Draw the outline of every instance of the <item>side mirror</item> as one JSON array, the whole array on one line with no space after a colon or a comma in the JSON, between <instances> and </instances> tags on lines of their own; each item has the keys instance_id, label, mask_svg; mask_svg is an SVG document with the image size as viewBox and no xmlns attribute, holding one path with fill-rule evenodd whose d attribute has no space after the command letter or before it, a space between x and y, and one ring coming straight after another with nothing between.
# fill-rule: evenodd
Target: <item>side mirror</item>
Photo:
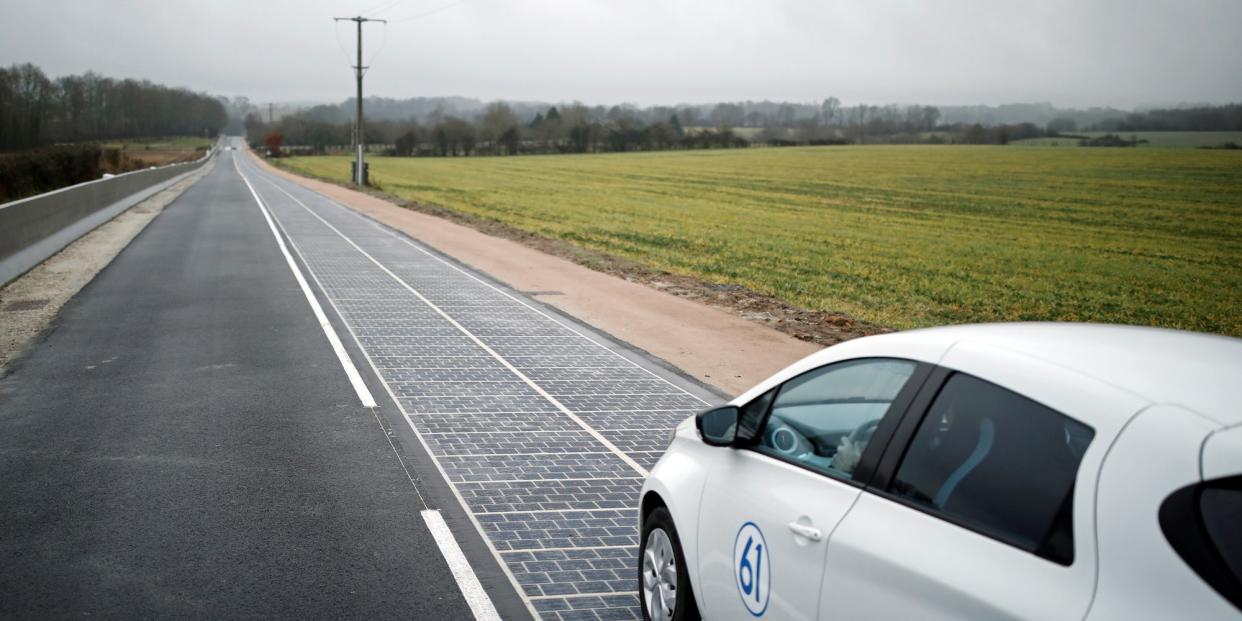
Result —
<instances>
[{"instance_id":1,"label":"side mirror","mask_svg":"<svg viewBox=\"0 0 1242 621\"><path fill-rule=\"evenodd\" d=\"M738 418L740 413L738 406L726 405L703 411L696 416L696 426L703 441L707 444L714 446L732 446L736 438Z\"/></svg>"}]
</instances>

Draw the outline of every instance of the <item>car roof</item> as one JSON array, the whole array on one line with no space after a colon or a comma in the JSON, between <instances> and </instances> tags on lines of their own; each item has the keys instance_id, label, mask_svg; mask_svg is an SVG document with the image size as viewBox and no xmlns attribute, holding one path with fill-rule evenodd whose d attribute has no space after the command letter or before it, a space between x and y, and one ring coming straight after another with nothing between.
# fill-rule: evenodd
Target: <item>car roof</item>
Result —
<instances>
[{"instance_id":1,"label":"car roof","mask_svg":"<svg viewBox=\"0 0 1242 621\"><path fill-rule=\"evenodd\" d=\"M1195 411L1224 425L1234 425L1242 422L1242 339L1183 331L1145 327L1078 323L1006 323L948 326L888 334L870 338L888 340L890 345L899 345L903 340L925 352L929 343L940 343L945 353L958 342L978 343L1041 359L1124 390L1153 403L1173 404Z\"/></svg>"}]
</instances>

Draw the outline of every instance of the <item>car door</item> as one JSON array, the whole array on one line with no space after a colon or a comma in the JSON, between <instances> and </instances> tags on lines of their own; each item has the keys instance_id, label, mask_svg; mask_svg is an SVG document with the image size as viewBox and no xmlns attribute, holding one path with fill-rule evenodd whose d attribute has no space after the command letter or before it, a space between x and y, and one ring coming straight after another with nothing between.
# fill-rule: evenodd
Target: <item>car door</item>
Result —
<instances>
[{"instance_id":1,"label":"car door","mask_svg":"<svg viewBox=\"0 0 1242 621\"><path fill-rule=\"evenodd\" d=\"M704 617L715 619L747 619L766 616L784 619L812 619L816 617L826 541L836 525L853 504L895 421L888 413L906 407L927 367L904 359L870 358L838 362L798 375L742 406L738 427L753 429L749 445L730 448L706 478L698 525L699 575Z\"/></svg>"},{"instance_id":2,"label":"car door","mask_svg":"<svg viewBox=\"0 0 1242 621\"><path fill-rule=\"evenodd\" d=\"M1095 578L1094 513L1095 484L1104 453L1126 419L1143 403L1134 396L1037 360L958 346L942 362L972 369L972 373L940 368L934 371L895 433L870 485L840 524L827 548L821 606L821 618L932 619L1081 619L1090 605Z\"/></svg>"}]
</instances>

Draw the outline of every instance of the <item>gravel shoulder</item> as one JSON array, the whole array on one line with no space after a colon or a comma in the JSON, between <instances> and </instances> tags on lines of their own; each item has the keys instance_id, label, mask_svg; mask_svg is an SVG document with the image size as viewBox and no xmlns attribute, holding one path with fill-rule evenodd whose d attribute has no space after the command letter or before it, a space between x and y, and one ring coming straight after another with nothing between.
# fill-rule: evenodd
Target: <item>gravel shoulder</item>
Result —
<instances>
[{"instance_id":1,"label":"gravel shoulder","mask_svg":"<svg viewBox=\"0 0 1242 621\"><path fill-rule=\"evenodd\" d=\"M196 182L211 171L216 163L214 159L193 174L127 210L79 239L0 290L0 377L7 376L29 348L55 330L55 320L62 306L103 269L169 204Z\"/></svg>"}]
</instances>

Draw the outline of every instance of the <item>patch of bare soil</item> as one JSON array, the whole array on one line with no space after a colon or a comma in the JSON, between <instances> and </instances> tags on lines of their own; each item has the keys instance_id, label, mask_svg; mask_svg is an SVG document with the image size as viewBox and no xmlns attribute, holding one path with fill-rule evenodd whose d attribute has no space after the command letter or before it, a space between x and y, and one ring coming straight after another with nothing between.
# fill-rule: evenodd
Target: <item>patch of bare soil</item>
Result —
<instances>
[{"instance_id":1,"label":"patch of bare soil","mask_svg":"<svg viewBox=\"0 0 1242 621\"><path fill-rule=\"evenodd\" d=\"M777 330L798 339L826 347L847 340L863 336L891 332L888 328L858 320L845 314L799 308L772 296L756 292L740 285L724 285L651 268L630 260L579 247L565 241L540 236L497 221L436 206L412 201L372 188L362 188L366 193L405 208L418 211L464 225L486 234L515 241L548 254L566 259L589 268L648 286L657 290L721 309L745 319ZM360 189L353 184L317 177L321 180L354 190Z\"/></svg>"}]
</instances>

